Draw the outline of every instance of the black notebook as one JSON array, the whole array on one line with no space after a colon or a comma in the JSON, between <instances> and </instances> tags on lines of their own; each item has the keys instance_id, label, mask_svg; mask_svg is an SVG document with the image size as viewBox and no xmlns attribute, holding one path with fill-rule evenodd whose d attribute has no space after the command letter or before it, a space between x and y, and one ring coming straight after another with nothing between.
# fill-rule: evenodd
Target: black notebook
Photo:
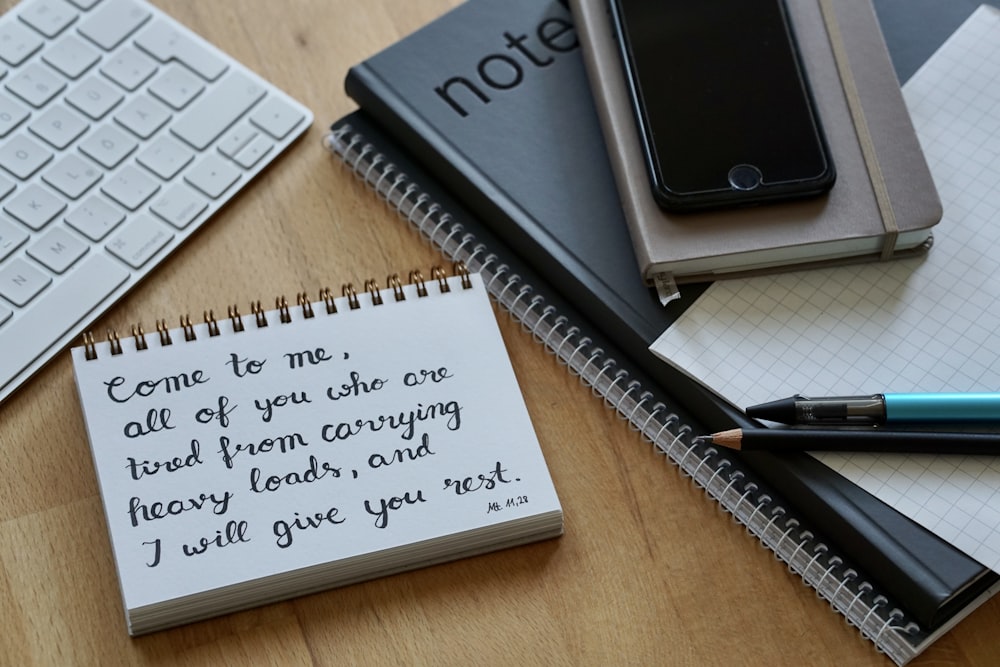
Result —
<instances>
[{"instance_id":1,"label":"black notebook","mask_svg":"<svg viewBox=\"0 0 1000 667\"><path fill-rule=\"evenodd\" d=\"M462 260L482 275L490 293L538 342L665 455L835 609L900 666L906 663L997 591L999 577L806 456L744 456L691 444L702 423L694 413L704 414L715 422L737 419L723 403L713 403L706 393L693 403L694 412L675 399L648 373L653 359L633 359L452 196L363 112L356 112L333 124L327 147L424 238L433 243L449 259ZM892 571L889 586L871 573L886 568ZM704 391L690 385L688 395ZM845 539L854 549L839 546Z\"/></svg>"},{"instance_id":2,"label":"black notebook","mask_svg":"<svg viewBox=\"0 0 1000 667\"><path fill-rule=\"evenodd\" d=\"M632 271L633 258L577 47L568 37L569 14L556 2L474 0L350 71L347 91L426 167L487 225L474 228L477 239L497 232L540 274L530 284L549 284L562 293L560 313L572 302L617 345L603 345L608 358L634 365L628 378L638 377L634 367L643 367L646 387L671 387L686 380L649 354L647 347L699 290L689 290L685 300L664 310ZM924 637L975 605L969 605L996 581L995 575L808 458L765 455L739 458L739 468L755 470L815 525L823 525L822 533L923 627L916 634ZM684 423L696 429L744 425L742 415L697 386L686 392ZM500 65L517 75L517 84L502 90L487 83L459 114L438 89L452 90L455 77L500 77ZM396 151L383 136L367 159L382 153L398 164ZM380 131L357 116L350 121L363 138ZM418 209L407 213L431 237L450 226L426 227ZM433 188L427 174L406 183L420 193ZM396 182L378 171L382 190ZM462 231L436 239L448 246ZM535 51L542 39L559 48ZM382 195L390 199L409 191L389 190ZM474 166L489 161L489 174ZM442 209L463 219L448 204Z\"/></svg>"}]
</instances>

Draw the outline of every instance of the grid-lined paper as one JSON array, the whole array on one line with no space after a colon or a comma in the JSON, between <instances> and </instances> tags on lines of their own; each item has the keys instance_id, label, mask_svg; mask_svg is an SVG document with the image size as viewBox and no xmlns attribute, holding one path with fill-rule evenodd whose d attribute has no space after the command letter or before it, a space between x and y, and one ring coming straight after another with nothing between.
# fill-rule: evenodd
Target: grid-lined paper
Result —
<instances>
[{"instance_id":1,"label":"grid-lined paper","mask_svg":"<svg viewBox=\"0 0 1000 667\"><path fill-rule=\"evenodd\" d=\"M944 217L935 229L935 244L926 258L717 282L651 346L653 352L693 374L741 407L800 393L815 396L849 395L885 392L1000 391L1000 10L982 5L902 89L944 206ZM821 453L817 458L994 570L1000 570L1000 457Z\"/></svg>"}]
</instances>

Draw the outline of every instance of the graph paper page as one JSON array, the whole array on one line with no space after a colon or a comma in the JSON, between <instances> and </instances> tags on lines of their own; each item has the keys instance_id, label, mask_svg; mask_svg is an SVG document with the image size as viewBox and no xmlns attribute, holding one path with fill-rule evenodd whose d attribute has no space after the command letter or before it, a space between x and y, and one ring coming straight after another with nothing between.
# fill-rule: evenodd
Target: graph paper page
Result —
<instances>
[{"instance_id":1,"label":"graph paper page","mask_svg":"<svg viewBox=\"0 0 1000 667\"><path fill-rule=\"evenodd\" d=\"M705 382L735 404L744 407L792 395L833 396L887 392L1000 391L1000 10L982 5L902 89L944 206L943 220L936 226L934 245L926 258L717 282L650 346L653 352ZM989 567L1000 572L1000 457L815 453L818 459Z\"/></svg>"}]
</instances>

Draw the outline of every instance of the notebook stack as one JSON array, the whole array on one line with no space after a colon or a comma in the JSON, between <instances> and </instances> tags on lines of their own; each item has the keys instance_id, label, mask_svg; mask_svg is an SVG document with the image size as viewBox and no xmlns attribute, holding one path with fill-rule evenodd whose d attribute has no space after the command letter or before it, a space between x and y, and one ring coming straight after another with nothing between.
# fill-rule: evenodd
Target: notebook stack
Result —
<instances>
[{"instance_id":1,"label":"notebook stack","mask_svg":"<svg viewBox=\"0 0 1000 667\"><path fill-rule=\"evenodd\" d=\"M333 124L327 146L445 254L481 272L492 295L615 408L755 535L897 663L904 664L995 591L1000 577L947 542L930 533L806 454L724 453L692 443L689 435L757 424L691 376L649 352L649 345L709 287L705 282L682 287L679 298L664 308L640 271L620 193L622 170L608 156L601 121L584 61L586 30L562 3L527 0L471 0L350 70L344 86L362 109ZM832 2L841 18L867 16L866 38L879 33L868 2Z\"/></svg>"}]
</instances>

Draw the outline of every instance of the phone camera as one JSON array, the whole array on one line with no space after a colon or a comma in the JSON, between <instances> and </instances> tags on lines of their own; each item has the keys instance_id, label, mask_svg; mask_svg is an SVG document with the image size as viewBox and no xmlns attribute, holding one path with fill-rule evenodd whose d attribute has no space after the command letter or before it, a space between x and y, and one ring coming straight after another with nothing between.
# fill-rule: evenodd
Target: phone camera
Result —
<instances>
[{"instance_id":1,"label":"phone camera","mask_svg":"<svg viewBox=\"0 0 1000 667\"><path fill-rule=\"evenodd\" d=\"M735 166L729 171L728 178L730 184L733 189L743 191L748 191L756 189L762 183L762 174L755 166L747 164L741 164Z\"/></svg>"}]
</instances>

